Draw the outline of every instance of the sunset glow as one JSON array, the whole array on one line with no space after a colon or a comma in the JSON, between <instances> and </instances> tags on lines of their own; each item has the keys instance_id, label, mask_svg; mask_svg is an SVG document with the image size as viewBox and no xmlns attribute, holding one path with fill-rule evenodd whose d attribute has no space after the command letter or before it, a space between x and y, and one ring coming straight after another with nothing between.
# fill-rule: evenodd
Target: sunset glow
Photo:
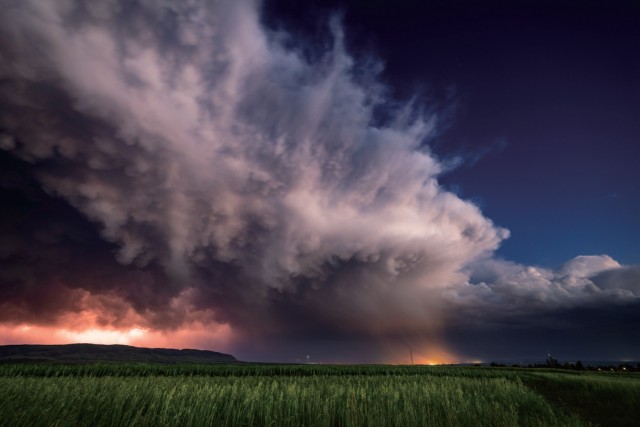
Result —
<instances>
[{"instance_id":1,"label":"sunset glow","mask_svg":"<svg viewBox=\"0 0 640 427\"><path fill-rule=\"evenodd\" d=\"M215 327L207 327L203 325L192 325L191 328L186 328L170 331L155 330L137 327L120 329L92 327L77 329L70 329L62 327L56 327L22 324L20 325L0 325L0 344L60 344L79 343L118 344L157 348L214 348L224 350L228 348L232 334L231 328L227 325L222 325Z\"/></svg>"},{"instance_id":2,"label":"sunset glow","mask_svg":"<svg viewBox=\"0 0 640 427\"><path fill-rule=\"evenodd\" d=\"M128 330L116 330L94 329L89 329L77 331L73 331L62 329L56 331L56 333L66 338L70 342L108 344L130 344L134 341L145 338L149 331L145 329L137 328L133 328Z\"/></svg>"},{"instance_id":3,"label":"sunset glow","mask_svg":"<svg viewBox=\"0 0 640 427\"><path fill-rule=\"evenodd\" d=\"M426 346L418 349L417 353L414 350L414 363L422 365L432 365L453 364L461 362L461 358L450 351L443 346Z\"/></svg>"}]
</instances>

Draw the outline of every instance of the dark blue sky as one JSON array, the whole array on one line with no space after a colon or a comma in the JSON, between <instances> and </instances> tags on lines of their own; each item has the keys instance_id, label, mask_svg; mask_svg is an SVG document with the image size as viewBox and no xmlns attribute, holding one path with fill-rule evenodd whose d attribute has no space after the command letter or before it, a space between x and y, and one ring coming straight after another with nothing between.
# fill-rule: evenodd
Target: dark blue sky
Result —
<instances>
[{"instance_id":1,"label":"dark blue sky","mask_svg":"<svg viewBox=\"0 0 640 427\"><path fill-rule=\"evenodd\" d=\"M497 255L517 262L554 267L579 254L607 254L627 265L640 263L640 87L640 4L636 2L554 2L514 2L322 1L302 2L279 0L265 2L267 23L316 40L323 30L320 18L336 10L342 11L350 50L357 56L375 55L385 63L383 77L397 98L404 99L419 94L427 105L437 105L443 112L443 135L431 142L433 151L444 160L460 155L465 162L440 178L443 185L478 203L486 215L511 231L511 237L504 242Z\"/></svg>"}]
</instances>

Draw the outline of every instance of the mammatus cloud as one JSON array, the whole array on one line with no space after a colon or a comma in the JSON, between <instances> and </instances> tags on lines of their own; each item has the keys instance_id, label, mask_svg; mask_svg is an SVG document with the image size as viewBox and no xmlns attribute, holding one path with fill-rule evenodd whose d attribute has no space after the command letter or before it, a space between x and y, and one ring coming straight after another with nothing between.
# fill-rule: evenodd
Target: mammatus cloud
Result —
<instances>
[{"instance_id":1,"label":"mammatus cloud","mask_svg":"<svg viewBox=\"0 0 640 427\"><path fill-rule=\"evenodd\" d=\"M0 19L0 141L6 165L2 193L12 202L3 217L1 321L8 324L68 325L89 314L96 327L169 331L193 328L223 330L239 346L274 340L289 343L313 337L352 340L375 336L435 337L450 306L485 320L499 306L515 312L638 298L637 287L588 278L601 271L622 268L609 257L578 257L556 272L491 259L493 252L509 233L485 218L476 206L439 187L437 178L442 166L424 145L434 133L437 117L411 107L385 112L391 119L381 123L375 111L391 109L383 88L345 52L340 23L331 22L332 45L311 59L286 34L267 30L260 21L258 4L248 1L186 2L171 3L110 1L94 5L70 1L11 1Z\"/></svg>"}]
</instances>

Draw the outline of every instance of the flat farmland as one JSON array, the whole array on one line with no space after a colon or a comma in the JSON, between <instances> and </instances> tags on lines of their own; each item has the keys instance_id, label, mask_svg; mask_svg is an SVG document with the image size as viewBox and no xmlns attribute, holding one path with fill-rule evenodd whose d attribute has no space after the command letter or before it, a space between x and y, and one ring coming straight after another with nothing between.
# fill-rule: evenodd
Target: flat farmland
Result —
<instances>
[{"instance_id":1,"label":"flat farmland","mask_svg":"<svg viewBox=\"0 0 640 427\"><path fill-rule=\"evenodd\" d=\"M640 375L633 373L605 373L513 368L403 366L373 365L260 365L238 364L199 365L187 364L50 364L27 363L0 365L0 426L123 426L127 425L156 426L495 426L540 426L637 425L640 415Z\"/></svg>"}]
</instances>

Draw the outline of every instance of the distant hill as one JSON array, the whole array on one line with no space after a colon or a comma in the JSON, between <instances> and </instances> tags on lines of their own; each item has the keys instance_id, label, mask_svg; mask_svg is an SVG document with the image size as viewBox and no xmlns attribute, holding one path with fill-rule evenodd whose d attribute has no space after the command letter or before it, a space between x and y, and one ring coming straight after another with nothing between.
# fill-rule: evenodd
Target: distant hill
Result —
<instances>
[{"instance_id":1,"label":"distant hill","mask_svg":"<svg viewBox=\"0 0 640 427\"><path fill-rule=\"evenodd\" d=\"M170 363L222 363L237 362L236 358L231 355L212 351L188 349L144 348L122 345L73 344L65 345L8 345L0 346L0 362L137 362Z\"/></svg>"}]
</instances>

